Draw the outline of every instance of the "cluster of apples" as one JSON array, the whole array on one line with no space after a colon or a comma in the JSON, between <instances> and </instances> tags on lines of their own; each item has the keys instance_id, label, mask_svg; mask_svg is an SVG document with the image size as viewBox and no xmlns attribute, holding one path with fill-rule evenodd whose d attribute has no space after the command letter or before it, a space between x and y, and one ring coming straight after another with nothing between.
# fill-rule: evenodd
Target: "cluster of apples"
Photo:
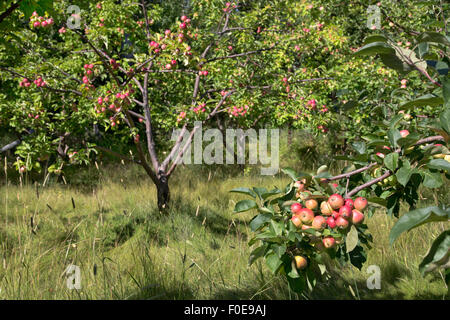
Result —
<instances>
[{"instance_id":1,"label":"cluster of apples","mask_svg":"<svg viewBox=\"0 0 450 320\"><path fill-rule=\"evenodd\" d=\"M330 195L327 200L320 203L315 199L311 197L311 192L305 189L304 184L299 181L294 184L298 189L297 196L302 203L298 202L293 203L290 207L292 213L291 222L298 228L304 230L311 228L318 231L322 231L327 228L332 229L336 229L346 230L352 224L357 225L362 223L364 219L363 211L367 208L368 202L366 198L362 197L358 197L354 200L350 198L345 199L339 194ZM331 236L326 236L321 239L321 246L328 249L336 246L336 239ZM304 269L307 265L307 261L305 257L301 256L295 256L294 259L298 269Z\"/></svg>"}]
</instances>

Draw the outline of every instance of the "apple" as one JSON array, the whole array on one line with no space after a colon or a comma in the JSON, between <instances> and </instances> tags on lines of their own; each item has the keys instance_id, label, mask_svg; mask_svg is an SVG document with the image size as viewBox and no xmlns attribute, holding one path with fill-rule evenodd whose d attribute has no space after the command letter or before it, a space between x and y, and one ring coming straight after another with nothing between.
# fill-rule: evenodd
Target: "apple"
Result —
<instances>
[{"instance_id":1,"label":"apple","mask_svg":"<svg viewBox=\"0 0 450 320\"><path fill-rule=\"evenodd\" d=\"M295 262L297 269L305 269L307 266L308 265L307 260L304 256L300 255L298 255L294 257Z\"/></svg>"},{"instance_id":2,"label":"apple","mask_svg":"<svg viewBox=\"0 0 450 320\"><path fill-rule=\"evenodd\" d=\"M346 219L350 219L352 215L352 208L346 204L339 209L339 214L342 218Z\"/></svg>"},{"instance_id":3,"label":"apple","mask_svg":"<svg viewBox=\"0 0 450 320\"><path fill-rule=\"evenodd\" d=\"M327 201L323 201L320 206L320 210L322 214L329 216L332 214L333 210L331 206Z\"/></svg>"},{"instance_id":4,"label":"apple","mask_svg":"<svg viewBox=\"0 0 450 320\"><path fill-rule=\"evenodd\" d=\"M303 230L311 229L313 227L305 224L304 223L301 227L302 231Z\"/></svg>"},{"instance_id":5,"label":"apple","mask_svg":"<svg viewBox=\"0 0 450 320\"><path fill-rule=\"evenodd\" d=\"M323 230L327 225L326 219L322 216L318 215L320 216L315 216L312 223L312 227L317 230Z\"/></svg>"},{"instance_id":6,"label":"apple","mask_svg":"<svg viewBox=\"0 0 450 320\"><path fill-rule=\"evenodd\" d=\"M299 216L297 215L293 215L295 216L292 216L291 220L294 225L298 228L300 228L302 226L302 222Z\"/></svg>"},{"instance_id":7,"label":"apple","mask_svg":"<svg viewBox=\"0 0 450 320\"><path fill-rule=\"evenodd\" d=\"M331 216L335 219L337 219L340 215L341 214L337 211L333 211Z\"/></svg>"},{"instance_id":8,"label":"apple","mask_svg":"<svg viewBox=\"0 0 450 320\"><path fill-rule=\"evenodd\" d=\"M354 206L354 201L351 199L349 198L344 200L344 205L347 205L351 207L352 209Z\"/></svg>"},{"instance_id":9,"label":"apple","mask_svg":"<svg viewBox=\"0 0 450 320\"><path fill-rule=\"evenodd\" d=\"M322 239L324 247L328 249L334 247L336 245L336 241L332 236L328 236Z\"/></svg>"},{"instance_id":10,"label":"apple","mask_svg":"<svg viewBox=\"0 0 450 320\"><path fill-rule=\"evenodd\" d=\"M312 210L307 208L303 208L299 210L298 215L301 219L302 222L306 224L311 224L314 218L314 214Z\"/></svg>"},{"instance_id":11,"label":"apple","mask_svg":"<svg viewBox=\"0 0 450 320\"><path fill-rule=\"evenodd\" d=\"M407 130L402 130L401 129L400 134L403 138L409 135L409 131Z\"/></svg>"},{"instance_id":12,"label":"apple","mask_svg":"<svg viewBox=\"0 0 450 320\"><path fill-rule=\"evenodd\" d=\"M348 227L349 223L347 220L340 216L336 219L336 224L338 228L342 229L346 229Z\"/></svg>"},{"instance_id":13,"label":"apple","mask_svg":"<svg viewBox=\"0 0 450 320\"><path fill-rule=\"evenodd\" d=\"M305 201L309 199L312 194L312 192L308 190L306 190L299 193L299 198L303 201Z\"/></svg>"},{"instance_id":14,"label":"apple","mask_svg":"<svg viewBox=\"0 0 450 320\"><path fill-rule=\"evenodd\" d=\"M295 215L297 215L300 211L302 209L302 205L299 203L293 203L290 208L292 213Z\"/></svg>"},{"instance_id":15,"label":"apple","mask_svg":"<svg viewBox=\"0 0 450 320\"><path fill-rule=\"evenodd\" d=\"M334 229L336 226L336 222L334 218L332 217L328 217L326 221L327 225L332 229Z\"/></svg>"},{"instance_id":16,"label":"apple","mask_svg":"<svg viewBox=\"0 0 450 320\"><path fill-rule=\"evenodd\" d=\"M334 210L338 209L344 205L344 200L342 196L338 194L334 194L329 197L328 202Z\"/></svg>"},{"instance_id":17,"label":"apple","mask_svg":"<svg viewBox=\"0 0 450 320\"><path fill-rule=\"evenodd\" d=\"M305 207L312 210L316 209L318 206L318 202L314 199L310 199L305 202Z\"/></svg>"},{"instance_id":18,"label":"apple","mask_svg":"<svg viewBox=\"0 0 450 320\"><path fill-rule=\"evenodd\" d=\"M351 219L353 224L361 224L364 219L364 214L360 211L356 209L353 209L352 214L352 219Z\"/></svg>"},{"instance_id":19,"label":"apple","mask_svg":"<svg viewBox=\"0 0 450 320\"><path fill-rule=\"evenodd\" d=\"M354 208L360 211L362 211L367 207L368 203L367 199L363 197L359 197L355 199L354 204Z\"/></svg>"}]
</instances>

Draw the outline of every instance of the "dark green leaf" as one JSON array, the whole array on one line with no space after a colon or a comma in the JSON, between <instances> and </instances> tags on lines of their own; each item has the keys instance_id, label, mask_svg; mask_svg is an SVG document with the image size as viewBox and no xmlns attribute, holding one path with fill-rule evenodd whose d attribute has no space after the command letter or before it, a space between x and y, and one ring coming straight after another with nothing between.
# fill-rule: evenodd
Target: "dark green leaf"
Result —
<instances>
[{"instance_id":1,"label":"dark green leaf","mask_svg":"<svg viewBox=\"0 0 450 320\"><path fill-rule=\"evenodd\" d=\"M409 212L401 216L391 230L389 237L391 246L393 243L402 232L408 231L421 225L428 222L437 221L445 221L450 219L450 208L444 208L433 206L430 207L417 209Z\"/></svg>"},{"instance_id":2,"label":"dark green leaf","mask_svg":"<svg viewBox=\"0 0 450 320\"><path fill-rule=\"evenodd\" d=\"M252 200L242 200L235 204L234 213L238 213L243 212L256 208L257 206L256 202Z\"/></svg>"}]
</instances>

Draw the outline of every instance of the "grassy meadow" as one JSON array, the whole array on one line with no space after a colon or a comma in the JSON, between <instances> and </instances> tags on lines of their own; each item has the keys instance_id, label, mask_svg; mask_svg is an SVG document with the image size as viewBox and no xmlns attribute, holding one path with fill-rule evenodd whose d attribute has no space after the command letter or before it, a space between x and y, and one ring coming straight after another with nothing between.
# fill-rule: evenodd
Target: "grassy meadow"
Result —
<instances>
[{"instance_id":1,"label":"grassy meadow","mask_svg":"<svg viewBox=\"0 0 450 320\"><path fill-rule=\"evenodd\" d=\"M240 186L284 186L290 179L282 175L271 177L259 175L259 170L216 170L212 167L179 167L171 180L171 207L169 213L162 215L157 210L155 188L139 166L120 164L86 168L67 177L67 185L50 179L43 188L43 181L33 181L25 175L19 180L3 173L0 192L0 299L449 299L442 273L434 272L423 279L418 270L418 265L435 237L447 226L443 223L428 224L401 236L392 248L388 243L388 233L395 221L389 218L380 210L366 222L374 238L373 248L368 253L368 259L361 271L353 267L330 266L333 275L330 281L318 285L313 292L298 296L288 291L284 278L272 275L261 259L248 267L248 257L251 250L247 244L251 234L248 224L254 212L233 215L234 203L245 197L227 191ZM65 270L71 264L80 266L82 290L68 290ZM381 290L369 290L365 282L370 275L366 272L369 265L378 265L381 269ZM423 203L433 203L439 199L448 201L448 186L428 195L423 195Z\"/></svg>"}]
</instances>

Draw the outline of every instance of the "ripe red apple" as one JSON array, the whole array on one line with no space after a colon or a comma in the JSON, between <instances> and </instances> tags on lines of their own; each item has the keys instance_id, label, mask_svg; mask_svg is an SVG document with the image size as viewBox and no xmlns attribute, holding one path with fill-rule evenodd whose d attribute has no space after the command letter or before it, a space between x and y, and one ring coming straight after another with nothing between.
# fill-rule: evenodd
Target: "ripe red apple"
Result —
<instances>
[{"instance_id":1,"label":"ripe red apple","mask_svg":"<svg viewBox=\"0 0 450 320\"><path fill-rule=\"evenodd\" d=\"M335 219L337 219L340 215L338 211L333 211L331 216Z\"/></svg>"},{"instance_id":2,"label":"ripe red apple","mask_svg":"<svg viewBox=\"0 0 450 320\"><path fill-rule=\"evenodd\" d=\"M322 216L318 215L320 216L315 216L312 223L312 227L317 230L323 230L327 225L326 219Z\"/></svg>"},{"instance_id":3,"label":"ripe red apple","mask_svg":"<svg viewBox=\"0 0 450 320\"><path fill-rule=\"evenodd\" d=\"M351 199L349 198L344 200L344 205L349 205L352 209L354 206L354 201Z\"/></svg>"},{"instance_id":4,"label":"ripe red apple","mask_svg":"<svg viewBox=\"0 0 450 320\"><path fill-rule=\"evenodd\" d=\"M359 224L363 221L365 216L364 215L362 212L356 209L355 208L352 212L352 223L355 224Z\"/></svg>"},{"instance_id":5,"label":"ripe red apple","mask_svg":"<svg viewBox=\"0 0 450 320\"><path fill-rule=\"evenodd\" d=\"M339 215L345 219L350 219L352 215L352 208L346 204L339 209Z\"/></svg>"},{"instance_id":6,"label":"ripe red apple","mask_svg":"<svg viewBox=\"0 0 450 320\"><path fill-rule=\"evenodd\" d=\"M362 211L367 207L368 203L367 199L363 197L359 197L355 199L354 204L354 208L360 211Z\"/></svg>"},{"instance_id":7,"label":"ripe red apple","mask_svg":"<svg viewBox=\"0 0 450 320\"><path fill-rule=\"evenodd\" d=\"M407 130L401 130L400 133L403 138L409 135L409 131Z\"/></svg>"},{"instance_id":8,"label":"ripe red apple","mask_svg":"<svg viewBox=\"0 0 450 320\"><path fill-rule=\"evenodd\" d=\"M327 201L323 201L320 206L320 210L322 214L329 216L332 214L333 210L331 206Z\"/></svg>"},{"instance_id":9,"label":"ripe red apple","mask_svg":"<svg viewBox=\"0 0 450 320\"><path fill-rule=\"evenodd\" d=\"M299 203L293 203L290 208L292 213L295 215L297 215L300 211L302 209L302 205Z\"/></svg>"},{"instance_id":10,"label":"ripe red apple","mask_svg":"<svg viewBox=\"0 0 450 320\"><path fill-rule=\"evenodd\" d=\"M331 236L326 236L328 237L323 238L323 240L322 240L324 245L326 249L334 247L336 243L335 239Z\"/></svg>"},{"instance_id":11,"label":"ripe red apple","mask_svg":"<svg viewBox=\"0 0 450 320\"><path fill-rule=\"evenodd\" d=\"M307 260L304 256L298 255L299 256L295 256L294 258L297 269L305 269L307 266L308 265Z\"/></svg>"},{"instance_id":12,"label":"ripe red apple","mask_svg":"<svg viewBox=\"0 0 450 320\"><path fill-rule=\"evenodd\" d=\"M328 217L326 221L328 226L333 229L336 227L336 222L334 218L332 217Z\"/></svg>"},{"instance_id":13,"label":"ripe red apple","mask_svg":"<svg viewBox=\"0 0 450 320\"><path fill-rule=\"evenodd\" d=\"M304 223L301 227L302 231L303 230L311 229L313 227L305 224Z\"/></svg>"},{"instance_id":14,"label":"ripe red apple","mask_svg":"<svg viewBox=\"0 0 450 320\"><path fill-rule=\"evenodd\" d=\"M313 211L307 208L303 208L299 210L298 215L303 223L307 224L311 224L314 218L314 214Z\"/></svg>"},{"instance_id":15,"label":"ripe red apple","mask_svg":"<svg viewBox=\"0 0 450 320\"><path fill-rule=\"evenodd\" d=\"M292 216L291 220L294 225L298 228L300 228L302 226L302 222L299 216L297 215L293 215L295 216Z\"/></svg>"},{"instance_id":16,"label":"ripe red apple","mask_svg":"<svg viewBox=\"0 0 450 320\"><path fill-rule=\"evenodd\" d=\"M336 224L338 228L342 229L346 229L348 227L349 223L347 220L342 217L339 216L336 220Z\"/></svg>"},{"instance_id":17,"label":"ripe red apple","mask_svg":"<svg viewBox=\"0 0 450 320\"><path fill-rule=\"evenodd\" d=\"M305 202L305 207L309 209L314 210L318 207L318 202L314 199L310 199Z\"/></svg>"},{"instance_id":18,"label":"ripe red apple","mask_svg":"<svg viewBox=\"0 0 450 320\"><path fill-rule=\"evenodd\" d=\"M342 196L338 194L334 194L329 197L328 202L334 210L338 209L344 205L344 200Z\"/></svg>"}]
</instances>

